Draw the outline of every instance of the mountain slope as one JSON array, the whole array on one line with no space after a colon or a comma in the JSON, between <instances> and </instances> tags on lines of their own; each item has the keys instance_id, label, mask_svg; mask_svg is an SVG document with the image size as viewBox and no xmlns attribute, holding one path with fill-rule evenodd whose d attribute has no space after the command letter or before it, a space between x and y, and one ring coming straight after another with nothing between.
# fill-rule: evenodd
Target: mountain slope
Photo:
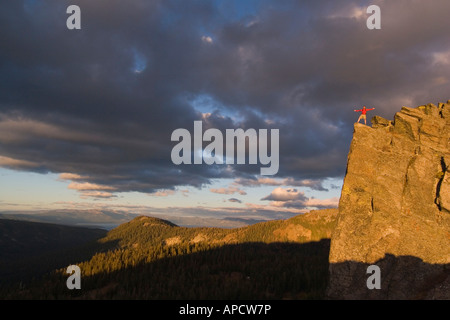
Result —
<instances>
[{"instance_id":1,"label":"mountain slope","mask_svg":"<svg viewBox=\"0 0 450 320\"><path fill-rule=\"evenodd\" d=\"M82 291L69 291L65 286L66 273L63 268L52 275L19 291L9 290L6 298L60 298L107 299L114 298L129 299L197 299L304 298L322 298L327 282L329 242L326 236L330 234L338 211L329 209L299 216L283 221L262 222L251 226L234 229L180 227L164 220L144 216L138 217L112 230L98 241L99 248L90 259L70 262L78 265L82 271Z\"/></svg>"},{"instance_id":2,"label":"mountain slope","mask_svg":"<svg viewBox=\"0 0 450 320\"><path fill-rule=\"evenodd\" d=\"M92 242L105 236L106 230L88 228L65 226L61 225L14 220L0 219L0 284L2 283L20 280L25 281L34 276L42 274L63 266L70 262L70 259L88 257L90 252L87 248L96 249L87 245Z\"/></svg>"}]
</instances>

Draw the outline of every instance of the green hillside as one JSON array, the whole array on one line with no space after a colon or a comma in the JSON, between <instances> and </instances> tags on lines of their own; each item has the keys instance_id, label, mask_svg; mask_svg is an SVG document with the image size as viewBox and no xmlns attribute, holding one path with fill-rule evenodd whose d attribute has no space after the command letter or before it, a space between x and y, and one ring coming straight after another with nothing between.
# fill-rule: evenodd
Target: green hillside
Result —
<instances>
[{"instance_id":1,"label":"green hillside","mask_svg":"<svg viewBox=\"0 0 450 320\"><path fill-rule=\"evenodd\" d=\"M53 299L79 298L84 299L288 299L311 298L319 299L323 297L327 281L328 271L329 238L336 222L337 211L332 209L313 212L286 220L264 222L245 227L233 229L180 227L164 220L143 216L134 219L108 232L106 236L97 241L97 251L88 259L71 261L80 267L82 272L82 290L70 290L66 289L66 280L68 276L63 268L54 272L43 280L39 279L25 286L10 289L4 298Z\"/></svg>"}]
</instances>

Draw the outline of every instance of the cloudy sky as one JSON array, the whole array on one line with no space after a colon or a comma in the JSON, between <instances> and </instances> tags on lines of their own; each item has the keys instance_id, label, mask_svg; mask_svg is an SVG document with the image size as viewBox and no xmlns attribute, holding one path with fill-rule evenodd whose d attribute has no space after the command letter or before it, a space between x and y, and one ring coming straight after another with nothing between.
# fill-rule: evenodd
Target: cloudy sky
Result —
<instances>
[{"instance_id":1,"label":"cloudy sky","mask_svg":"<svg viewBox=\"0 0 450 320\"><path fill-rule=\"evenodd\" d=\"M2 0L0 14L0 211L21 210L108 208L133 212L160 212L215 217L282 218L317 208L335 207L338 202L354 123L359 115L352 111L365 105L377 108L369 113L391 119L402 106L413 106L450 100L450 20L446 15L450 10L449 0L358 1L354 0L95 0ZM170 153L177 142L171 141L171 134L177 127L193 131L194 121L203 121L203 129L279 129L279 172L273 176L260 176L260 165L173 165ZM66 8L73 3L81 8L81 30L68 30ZM367 7L373 3L381 8L381 30L369 30L365 24L368 18Z\"/></svg>"}]
</instances>

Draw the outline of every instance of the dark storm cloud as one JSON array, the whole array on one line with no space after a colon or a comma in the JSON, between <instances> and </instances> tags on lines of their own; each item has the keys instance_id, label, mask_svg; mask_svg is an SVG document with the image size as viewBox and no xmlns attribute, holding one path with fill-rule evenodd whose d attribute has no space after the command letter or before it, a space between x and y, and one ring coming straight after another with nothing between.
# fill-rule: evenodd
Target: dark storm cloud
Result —
<instances>
[{"instance_id":1,"label":"dark storm cloud","mask_svg":"<svg viewBox=\"0 0 450 320\"><path fill-rule=\"evenodd\" d=\"M343 175L355 116L353 109L363 104L376 107L376 113L389 118L403 105L414 107L421 104L447 100L450 69L450 20L441 16L450 9L448 0L411 2L407 0L391 1L252 1L253 10L244 10L243 1L105 1L59 1L3 0L0 18L0 165L22 170L78 174L88 183L111 186L116 191L152 191L184 185L200 186L220 177L253 179L261 166L216 166L198 165L174 166L170 159L172 130L185 127L192 132L194 120L204 119L205 126L223 130L230 128L280 129L280 169L277 177L316 181ZM371 31L366 28L366 6L379 3L382 11L382 29ZM80 5L82 13L82 29L70 31L65 27L68 4ZM198 101L200 97L207 98L203 104Z\"/></svg>"}]
</instances>

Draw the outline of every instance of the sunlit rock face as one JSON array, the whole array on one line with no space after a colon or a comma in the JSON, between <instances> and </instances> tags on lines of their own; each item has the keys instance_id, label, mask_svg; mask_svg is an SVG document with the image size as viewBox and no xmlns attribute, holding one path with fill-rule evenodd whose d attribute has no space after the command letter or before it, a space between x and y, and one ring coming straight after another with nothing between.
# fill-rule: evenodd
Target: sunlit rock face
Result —
<instances>
[{"instance_id":1,"label":"sunlit rock face","mask_svg":"<svg viewBox=\"0 0 450 320\"><path fill-rule=\"evenodd\" d=\"M404 107L395 116L393 122L377 116L372 119L372 127L359 124L354 124L354 133L348 157L347 169L340 200L337 226L332 236L330 254L330 276L327 296L331 299L450 299L450 101L436 106L432 104L411 108ZM374 264L380 267L381 289L368 289L367 280L371 275L367 271L368 266Z\"/></svg>"}]
</instances>

